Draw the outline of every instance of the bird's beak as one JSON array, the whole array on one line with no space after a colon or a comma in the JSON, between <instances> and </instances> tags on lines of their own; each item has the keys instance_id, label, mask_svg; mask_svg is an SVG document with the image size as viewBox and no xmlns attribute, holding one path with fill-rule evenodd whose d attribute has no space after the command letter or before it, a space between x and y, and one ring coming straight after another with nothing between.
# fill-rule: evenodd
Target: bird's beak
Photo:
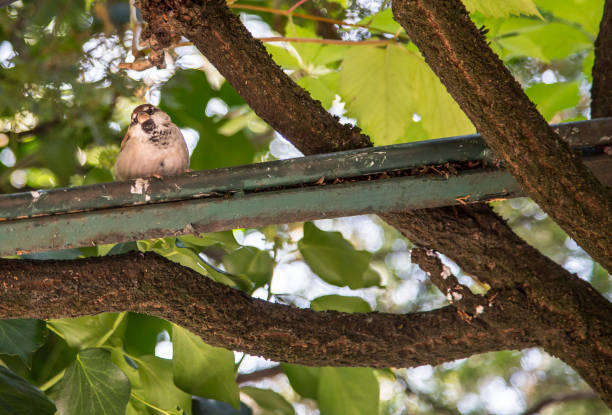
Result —
<instances>
[{"instance_id":1,"label":"bird's beak","mask_svg":"<svg viewBox=\"0 0 612 415\"><path fill-rule=\"evenodd\" d=\"M137 120L139 124L141 124L147 120L150 119L150 115L145 112L139 112L137 116Z\"/></svg>"}]
</instances>

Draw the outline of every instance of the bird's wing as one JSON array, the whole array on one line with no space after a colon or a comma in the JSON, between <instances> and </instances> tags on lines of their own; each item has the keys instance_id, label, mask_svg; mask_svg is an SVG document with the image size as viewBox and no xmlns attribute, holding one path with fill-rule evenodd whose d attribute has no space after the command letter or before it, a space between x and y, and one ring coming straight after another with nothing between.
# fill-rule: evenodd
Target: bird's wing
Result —
<instances>
[{"instance_id":1,"label":"bird's wing","mask_svg":"<svg viewBox=\"0 0 612 415\"><path fill-rule=\"evenodd\" d=\"M123 149L129 140L131 136L130 135L129 130L128 130L125 135L123 139L122 138L121 146L121 150L123 150Z\"/></svg>"}]
</instances>

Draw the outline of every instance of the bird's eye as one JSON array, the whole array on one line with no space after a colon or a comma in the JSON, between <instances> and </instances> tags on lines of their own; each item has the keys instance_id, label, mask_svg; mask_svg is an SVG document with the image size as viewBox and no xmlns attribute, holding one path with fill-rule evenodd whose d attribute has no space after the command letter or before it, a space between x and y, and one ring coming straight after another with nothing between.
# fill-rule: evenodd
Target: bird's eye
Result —
<instances>
[{"instance_id":1,"label":"bird's eye","mask_svg":"<svg viewBox=\"0 0 612 415\"><path fill-rule=\"evenodd\" d=\"M150 115L152 115L154 113L154 109L151 107L149 108L148 108L146 112Z\"/></svg>"}]
</instances>

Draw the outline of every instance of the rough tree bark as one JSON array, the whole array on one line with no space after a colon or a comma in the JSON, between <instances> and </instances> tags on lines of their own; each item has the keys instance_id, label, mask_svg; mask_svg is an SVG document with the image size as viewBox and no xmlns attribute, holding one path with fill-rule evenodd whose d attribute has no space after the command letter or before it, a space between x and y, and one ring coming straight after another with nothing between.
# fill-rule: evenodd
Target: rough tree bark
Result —
<instances>
[{"instance_id":1,"label":"rough tree bark","mask_svg":"<svg viewBox=\"0 0 612 415\"><path fill-rule=\"evenodd\" d=\"M295 85L270 58L261 44L253 39L236 16L232 15L222 1L210 1L198 3L169 0L141 0L140 5L144 16L154 29L151 34L157 44L162 44L169 26L191 40L228 80L259 115L306 154L316 151L333 151L341 143L348 143L352 134L337 122L330 124L331 115L317 110L316 115L325 118L325 124L329 126L324 138L309 129L311 116L300 113L306 108L312 108L312 98L292 93ZM498 289L514 288L524 291L529 286L531 300L542 304L532 309L527 301L516 323L518 327L524 327L529 319L538 319L533 311L538 309L541 320L548 320L547 308L561 300L552 293L560 293L535 288L541 280L552 286L559 284L566 286L577 279L543 256L512 233L507 224L486 206L469 206L382 214L381 217L394 226L416 244L431 247L445 253L464 269ZM572 349L564 355L595 389L608 395L607 401L612 404L612 390L609 372L611 365L610 325L604 324L595 330L585 329L602 341L603 349L595 347L587 351L584 346L578 347L585 337L582 333L567 341L577 346L566 349L562 344L552 345L558 337L552 335L546 348L551 353L556 354ZM600 297L594 301L609 313L610 305L586 284L575 284L581 295L571 290L563 294L562 299ZM293 136L294 126L290 129L285 127L284 120L299 121L303 131L316 134L308 139L321 140L317 146L303 144L306 139ZM592 308L582 309L576 304L565 309L577 312L576 319L581 320L580 313ZM557 320L557 329L565 332L568 321ZM272 112L267 109L271 99L279 103ZM279 85L291 85L287 90L281 91ZM360 140L357 145L369 145L368 141ZM272 98L269 92L261 95L260 91L274 91ZM576 353L583 356L574 363ZM166 16L167 22L158 16Z\"/></svg>"},{"instance_id":2,"label":"rough tree bark","mask_svg":"<svg viewBox=\"0 0 612 415\"><path fill-rule=\"evenodd\" d=\"M385 214L383 218L395 226L417 244L439 250L453 259L466 271L489 283L493 288L486 298L486 318L450 306L433 312L404 316L370 314L349 316L339 313L316 313L264 303L208 281L190 271L152 255L132 255L62 262L0 261L1 317L55 317L91 314L103 311L135 310L165 317L201 335L210 343L279 360L315 364L339 364L385 366L436 363L481 352L539 345L565 359L612 405L612 364L611 305L587 284L543 256L511 232L506 223L487 207L478 205ZM154 43L167 44L170 37L166 31L173 27L190 39L205 54L262 118L297 145L306 154L369 146L369 140L356 130L341 125L289 79L273 62L261 44L253 39L221 0L203 2L143 0L140 5L151 26ZM399 364L397 356L389 356L389 361L380 361L377 341L389 338L397 345L409 344ZM313 357L308 357L308 341L320 347ZM427 333L428 326L435 327L435 333ZM173 279L172 290L168 289L168 279ZM198 296L207 300L203 303L198 302Z\"/></svg>"},{"instance_id":3,"label":"rough tree bark","mask_svg":"<svg viewBox=\"0 0 612 415\"><path fill-rule=\"evenodd\" d=\"M612 271L612 192L596 178L549 126L503 63L487 44L486 39L470 19L463 3L459 0L398 0L393 2L394 17L403 27L424 56L426 61L477 128L485 141L504 162L526 193L547 213L586 251L607 270Z\"/></svg>"},{"instance_id":4,"label":"rough tree bark","mask_svg":"<svg viewBox=\"0 0 612 415\"><path fill-rule=\"evenodd\" d=\"M593 76L593 80L591 92L591 118L612 117L612 0L605 0L604 9L598 36L595 43L595 58L592 72Z\"/></svg>"},{"instance_id":5,"label":"rough tree bark","mask_svg":"<svg viewBox=\"0 0 612 415\"><path fill-rule=\"evenodd\" d=\"M435 364L484 352L528 347L538 344L520 328L504 326L504 330L492 332L483 324L468 323L451 307L406 315L378 313L352 314L333 312L319 312L266 302L206 278L194 271L156 255L131 252L122 255L67 261L0 260L0 288L2 295L0 318L59 318L127 310L154 315L170 320L194 332L210 344L266 357L274 360L309 365L400 367ZM489 312L503 323L506 314L505 303L494 300Z\"/></svg>"}]
</instances>

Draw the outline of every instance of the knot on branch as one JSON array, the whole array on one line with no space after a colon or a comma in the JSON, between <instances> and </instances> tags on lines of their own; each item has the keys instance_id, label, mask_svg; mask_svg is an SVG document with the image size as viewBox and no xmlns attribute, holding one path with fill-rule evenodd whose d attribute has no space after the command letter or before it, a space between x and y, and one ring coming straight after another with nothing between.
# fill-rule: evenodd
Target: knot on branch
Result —
<instances>
[{"instance_id":1,"label":"knot on branch","mask_svg":"<svg viewBox=\"0 0 612 415\"><path fill-rule=\"evenodd\" d=\"M459 314L464 321L471 323L474 318L483 314L487 308L492 306L495 295L481 295L472 293L469 288L462 285L447 266L443 264L438 256L433 250L416 247L411 251L412 262L419 266L428 276L433 284L437 286L456 309Z\"/></svg>"},{"instance_id":2,"label":"knot on branch","mask_svg":"<svg viewBox=\"0 0 612 415\"><path fill-rule=\"evenodd\" d=\"M127 68L132 69L141 70L153 66L163 69L166 65L165 60L165 53L167 49L172 47L180 42L181 36L177 29L171 24L173 11L171 7L164 1L152 0L141 0L136 2L137 7L139 8L143 17L147 24L140 34L140 38L136 40L139 48L150 48L146 61L150 64L140 68Z\"/></svg>"}]
</instances>

